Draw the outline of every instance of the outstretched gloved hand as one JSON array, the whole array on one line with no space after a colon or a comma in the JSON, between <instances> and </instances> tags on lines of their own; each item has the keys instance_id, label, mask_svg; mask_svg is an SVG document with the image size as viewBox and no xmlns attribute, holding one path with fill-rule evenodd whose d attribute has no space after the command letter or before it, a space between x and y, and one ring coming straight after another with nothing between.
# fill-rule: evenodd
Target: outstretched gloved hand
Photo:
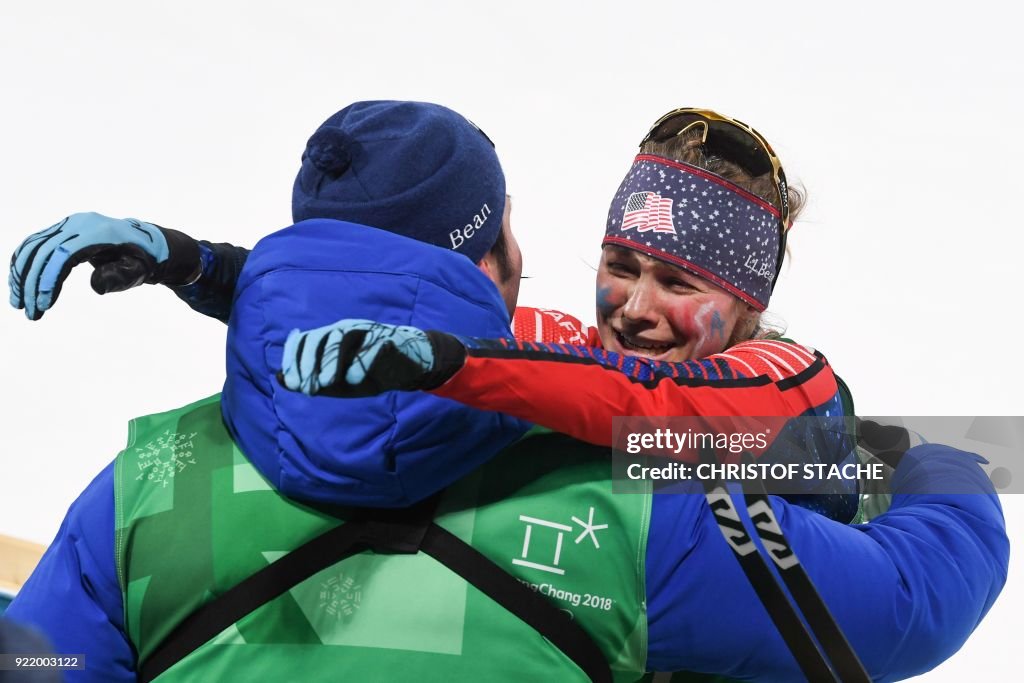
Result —
<instances>
[{"instance_id":1,"label":"outstretched gloved hand","mask_svg":"<svg viewBox=\"0 0 1024 683\"><path fill-rule=\"evenodd\" d=\"M91 287L99 294L126 290L144 283L175 285L189 284L199 276L202 266L198 242L185 234L133 219L115 219L95 213L77 213L27 238L12 255L9 276L10 302L13 307L23 308L28 319L37 320L56 302L65 279L73 267L87 260L95 269L91 278Z\"/></svg>"},{"instance_id":2,"label":"outstretched gloved hand","mask_svg":"<svg viewBox=\"0 0 1024 683\"><path fill-rule=\"evenodd\" d=\"M357 319L345 319L333 324L305 332L294 329L286 339L278 381L288 389L312 395L340 397L365 397L391 390L412 390L437 388L461 368L465 361L466 349L456 337L444 333Z\"/></svg>"}]
</instances>

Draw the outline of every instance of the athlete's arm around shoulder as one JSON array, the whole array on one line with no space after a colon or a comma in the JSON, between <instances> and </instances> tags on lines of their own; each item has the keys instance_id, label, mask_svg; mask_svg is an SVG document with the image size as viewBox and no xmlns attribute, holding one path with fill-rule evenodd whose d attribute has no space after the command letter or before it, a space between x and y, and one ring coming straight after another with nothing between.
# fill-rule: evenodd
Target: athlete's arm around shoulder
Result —
<instances>
[{"instance_id":1,"label":"athlete's arm around shoulder","mask_svg":"<svg viewBox=\"0 0 1024 683\"><path fill-rule=\"evenodd\" d=\"M778 340L755 340L743 342L707 358L676 363L626 356L594 347L540 342L457 338L465 348L463 366L432 393L483 409L506 413L599 445L610 445L612 418L622 416L769 415L783 417L798 416L831 400L839 389L828 360L820 353L794 343Z\"/></svg>"},{"instance_id":2,"label":"athlete's arm around shoulder","mask_svg":"<svg viewBox=\"0 0 1024 683\"><path fill-rule=\"evenodd\" d=\"M16 621L34 626L51 641L54 655L84 655L86 669L64 671L66 683L91 682L131 683L135 681L135 653L124 631L123 600L117 577L114 546L114 475L112 463L98 475L71 506L54 540L25 584L18 593L5 615Z\"/></svg>"}]
</instances>

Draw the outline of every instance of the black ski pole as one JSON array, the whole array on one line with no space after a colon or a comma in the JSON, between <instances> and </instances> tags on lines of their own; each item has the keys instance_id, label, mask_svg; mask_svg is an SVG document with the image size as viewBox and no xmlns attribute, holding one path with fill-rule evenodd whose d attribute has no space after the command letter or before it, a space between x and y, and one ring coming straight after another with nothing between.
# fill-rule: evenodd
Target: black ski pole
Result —
<instances>
[{"instance_id":1,"label":"black ski pole","mask_svg":"<svg viewBox=\"0 0 1024 683\"><path fill-rule=\"evenodd\" d=\"M714 515L718 527L770 617L806 678L815 682L838 681L804 623L779 585L767 563L748 534L724 482L718 479L706 479L702 481L708 504ZM717 464L718 460L713 449L702 446L700 450L700 460L702 464Z\"/></svg>"},{"instance_id":2,"label":"black ski pole","mask_svg":"<svg viewBox=\"0 0 1024 683\"><path fill-rule=\"evenodd\" d=\"M868 683L872 680L803 567L782 530L772 508L763 482L758 479L743 485L744 498L748 512L757 534L779 572L792 597L834 668L841 683ZM747 453L748 462L753 461Z\"/></svg>"}]
</instances>

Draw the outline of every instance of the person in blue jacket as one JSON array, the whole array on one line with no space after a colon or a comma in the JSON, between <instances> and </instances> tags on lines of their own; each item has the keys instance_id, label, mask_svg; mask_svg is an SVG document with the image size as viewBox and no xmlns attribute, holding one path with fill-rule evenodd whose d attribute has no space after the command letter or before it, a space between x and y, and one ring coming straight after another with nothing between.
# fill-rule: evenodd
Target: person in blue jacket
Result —
<instances>
[{"instance_id":1,"label":"person in blue jacket","mask_svg":"<svg viewBox=\"0 0 1024 683\"><path fill-rule=\"evenodd\" d=\"M507 325L507 305L472 262L370 229L329 219L306 221L267 240L263 259L250 260L243 271L229 335L229 367L221 409L233 438L280 492L301 491L301 498L330 503L338 482L339 454L378 456L380 443L418 441L471 454L473 440L505 433L508 443L522 435L525 426L516 422L482 424L476 412L448 423L451 405L438 399L446 420L413 404L426 398L416 394L365 399L365 410L349 402L315 400L278 390L272 371L280 365L283 343L290 328L308 329L344 317L364 317L482 337L502 336L493 328ZM848 527L776 499L771 502L786 532L823 596L874 677L886 681L926 671L957 650L991 605L1005 580L1008 549L999 502L974 457L940 446L922 446L907 452L896 473L891 511L866 526ZM798 675L795 665L714 526L714 521L702 496L666 495L653 497L644 576L648 641L644 659L649 670L691 669L745 678L787 679ZM83 652L89 664L83 680L134 680L137 662L124 623L124 603L115 565L113 471L108 467L73 505L55 541L9 611L10 617L35 624L52 638L57 652ZM944 495L945 489L981 495Z\"/></svg>"}]
</instances>

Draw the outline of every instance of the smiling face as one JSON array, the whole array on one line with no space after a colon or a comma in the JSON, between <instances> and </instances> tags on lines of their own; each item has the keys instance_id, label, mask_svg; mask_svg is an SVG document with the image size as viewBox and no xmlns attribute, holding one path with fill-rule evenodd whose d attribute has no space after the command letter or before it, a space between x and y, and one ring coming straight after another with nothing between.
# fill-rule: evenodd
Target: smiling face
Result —
<instances>
[{"instance_id":1,"label":"smiling face","mask_svg":"<svg viewBox=\"0 0 1024 683\"><path fill-rule=\"evenodd\" d=\"M737 329L753 314L753 309L731 294L702 278L680 268L630 249L610 245L604 247L597 277L597 327L605 349L626 355L647 357L655 360L675 362L705 357L725 350Z\"/></svg>"}]
</instances>

